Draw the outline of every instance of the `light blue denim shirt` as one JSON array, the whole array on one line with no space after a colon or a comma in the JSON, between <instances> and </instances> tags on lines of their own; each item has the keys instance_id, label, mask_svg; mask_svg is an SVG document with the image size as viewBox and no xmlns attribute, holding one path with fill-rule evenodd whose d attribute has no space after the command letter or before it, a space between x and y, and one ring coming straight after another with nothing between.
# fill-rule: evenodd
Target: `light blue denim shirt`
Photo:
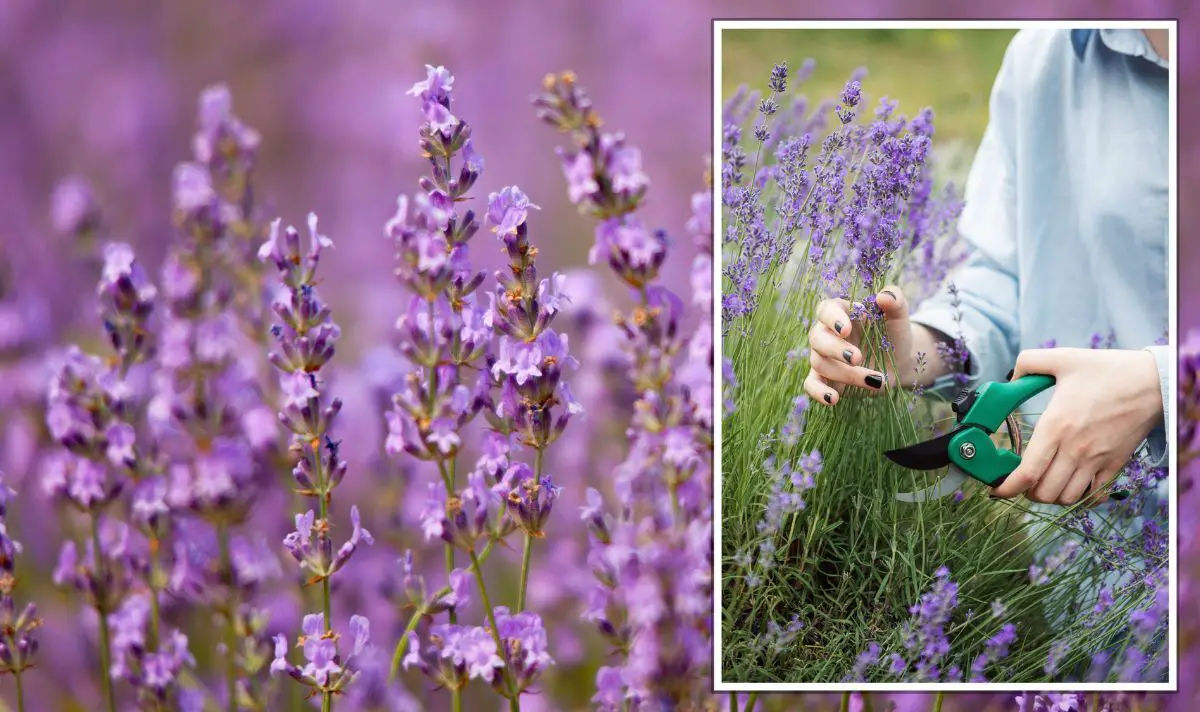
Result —
<instances>
[{"instance_id":1,"label":"light blue denim shirt","mask_svg":"<svg viewBox=\"0 0 1200 712\"><path fill-rule=\"evenodd\" d=\"M1160 466L1166 459L1165 423L1169 421L1169 350L1165 344L1169 318L1168 245L1168 69L1140 30L1034 30L1020 31L1011 42L992 91L989 122L968 178L959 229L971 249L967 263L949 277L961 295L961 333L971 354L971 383L1004 380L1022 350L1039 348L1052 339L1058 346L1089 347L1095 334L1111 335L1114 349L1149 349L1158 360L1165 422L1148 439L1151 460ZM959 332L950 295L945 289L922 304L912 319L953 337ZM1051 392L1026 407L1029 412L1041 413Z\"/></svg>"}]
</instances>

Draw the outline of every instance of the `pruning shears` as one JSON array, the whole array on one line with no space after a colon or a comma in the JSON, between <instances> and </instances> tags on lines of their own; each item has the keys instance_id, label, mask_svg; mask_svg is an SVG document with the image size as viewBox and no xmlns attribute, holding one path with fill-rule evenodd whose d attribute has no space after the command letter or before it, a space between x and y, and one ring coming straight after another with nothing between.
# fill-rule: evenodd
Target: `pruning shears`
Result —
<instances>
[{"instance_id":1,"label":"pruning shears","mask_svg":"<svg viewBox=\"0 0 1200 712\"><path fill-rule=\"evenodd\" d=\"M957 427L934 439L883 453L893 462L905 468L926 471L949 467L947 475L934 484L917 492L896 494L897 499L907 502L929 501L952 494L961 488L970 477L989 487L999 487L1020 464L1023 439L1015 411L1029 399L1054 386L1055 378L1045 375L1027 375L1013 381L991 382L974 389L963 389L954 399L951 407L957 418ZM1013 450L999 448L992 438L1001 425L1007 425ZM1127 490L1110 493L1110 499L1121 500L1128 496Z\"/></svg>"}]
</instances>

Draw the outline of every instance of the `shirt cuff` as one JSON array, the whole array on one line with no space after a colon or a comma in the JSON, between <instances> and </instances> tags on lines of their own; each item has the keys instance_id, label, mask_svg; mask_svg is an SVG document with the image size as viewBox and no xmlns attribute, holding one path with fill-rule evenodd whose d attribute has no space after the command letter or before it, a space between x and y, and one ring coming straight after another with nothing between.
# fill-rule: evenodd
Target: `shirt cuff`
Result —
<instances>
[{"instance_id":1,"label":"shirt cuff","mask_svg":"<svg viewBox=\"0 0 1200 712\"><path fill-rule=\"evenodd\" d=\"M1163 423L1151 431L1146 440L1149 463L1150 467L1161 467L1165 465L1169 454L1166 427L1170 420L1171 399L1169 389L1171 370L1169 345L1153 345L1145 348L1155 357L1158 369L1163 409Z\"/></svg>"}]
</instances>

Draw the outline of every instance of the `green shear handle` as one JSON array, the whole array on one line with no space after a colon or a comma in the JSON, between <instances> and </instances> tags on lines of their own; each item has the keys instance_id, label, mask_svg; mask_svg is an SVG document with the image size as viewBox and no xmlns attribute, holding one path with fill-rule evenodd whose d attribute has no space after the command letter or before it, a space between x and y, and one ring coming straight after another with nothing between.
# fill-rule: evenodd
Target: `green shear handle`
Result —
<instances>
[{"instance_id":1,"label":"green shear handle","mask_svg":"<svg viewBox=\"0 0 1200 712\"><path fill-rule=\"evenodd\" d=\"M975 392L974 401L959 424L961 431L950 440L948 454L953 464L990 487L997 487L1019 466L1021 459L1017 453L997 447L991 437L1014 411L1031 398L1055 385L1055 378L1047 375L1028 375L1014 381L986 383Z\"/></svg>"},{"instance_id":2,"label":"green shear handle","mask_svg":"<svg viewBox=\"0 0 1200 712\"><path fill-rule=\"evenodd\" d=\"M1028 375L1013 381L987 383L979 388L968 411L960 423L962 430L951 439L948 448L948 456L955 465L989 487L999 487L1021 463L1021 457L1015 452L997 447L991 437L1010 414L1031 398L1055 385L1055 379L1047 375ZM1127 498L1131 492L1125 490L1117 490L1110 493L1110 498L1118 501ZM1085 496L1092 490L1090 484Z\"/></svg>"}]
</instances>

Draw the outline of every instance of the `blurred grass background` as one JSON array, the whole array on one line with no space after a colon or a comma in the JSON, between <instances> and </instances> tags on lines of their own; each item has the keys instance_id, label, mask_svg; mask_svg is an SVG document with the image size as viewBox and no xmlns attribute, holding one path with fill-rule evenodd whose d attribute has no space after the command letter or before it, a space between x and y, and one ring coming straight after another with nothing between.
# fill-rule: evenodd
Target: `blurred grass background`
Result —
<instances>
[{"instance_id":1,"label":"blurred grass background","mask_svg":"<svg viewBox=\"0 0 1200 712\"><path fill-rule=\"evenodd\" d=\"M722 33L722 99L731 96L739 85L746 84L753 88L764 87L772 65L785 60L793 73L810 56L817 62L813 76L799 90L813 102L838 95L852 72L860 66L869 70L862 89L874 105L883 94L899 102L901 112L910 117L927 105L935 109L935 144L945 141L968 146L973 151L981 139L987 123L989 94L1006 48L1016 30L800 29L796 30L727 30Z\"/></svg>"}]
</instances>

